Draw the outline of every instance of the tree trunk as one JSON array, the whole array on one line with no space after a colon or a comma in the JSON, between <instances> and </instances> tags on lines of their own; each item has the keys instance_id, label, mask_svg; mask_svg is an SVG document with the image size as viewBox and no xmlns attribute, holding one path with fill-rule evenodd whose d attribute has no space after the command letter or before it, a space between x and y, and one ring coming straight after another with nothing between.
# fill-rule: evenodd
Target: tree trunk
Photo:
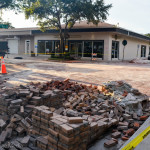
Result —
<instances>
[{"instance_id":1,"label":"tree trunk","mask_svg":"<svg viewBox=\"0 0 150 150\"><path fill-rule=\"evenodd\" d=\"M62 31L60 31L60 49L59 50L60 56L62 56L64 51L64 37Z\"/></svg>"},{"instance_id":2,"label":"tree trunk","mask_svg":"<svg viewBox=\"0 0 150 150\"><path fill-rule=\"evenodd\" d=\"M65 38L61 37L60 42L60 53L62 54L64 51L64 39Z\"/></svg>"}]
</instances>

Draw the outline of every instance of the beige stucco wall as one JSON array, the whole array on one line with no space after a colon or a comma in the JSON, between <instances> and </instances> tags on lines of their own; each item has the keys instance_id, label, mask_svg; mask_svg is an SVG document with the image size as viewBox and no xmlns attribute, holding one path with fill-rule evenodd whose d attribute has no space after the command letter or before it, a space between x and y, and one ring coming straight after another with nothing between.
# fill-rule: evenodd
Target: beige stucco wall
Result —
<instances>
[{"instance_id":1,"label":"beige stucco wall","mask_svg":"<svg viewBox=\"0 0 150 150\"><path fill-rule=\"evenodd\" d=\"M145 45L146 47L146 57L148 56L149 50L149 42L139 39L136 38L123 35L119 35L117 41L119 41L119 55L119 60L122 60L123 56L123 51L124 45L123 47L122 42L124 39L128 41L128 43L126 47L125 48L125 54L124 58L125 60L129 60L133 59L137 57L137 49L138 51L138 59L139 58L141 57L141 45ZM114 33L107 33L109 32L103 33L86 33L82 32L84 33L70 33L70 37L69 40L104 40L104 60L107 61L111 61L112 41L115 40L114 37ZM40 40L59 40L59 38L58 34L46 34L42 35L38 34L40 35L35 35L34 40L34 45L37 45L39 39ZM34 47L34 52L37 53L37 49L38 48ZM140 46L138 50L138 44ZM114 60L118 60L118 59L114 59Z\"/></svg>"},{"instance_id":2,"label":"beige stucco wall","mask_svg":"<svg viewBox=\"0 0 150 150\"><path fill-rule=\"evenodd\" d=\"M18 50L19 48L19 54L25 54L25 42L26 40L30 40L30 45L31 51L34 51L34 37L32 36L22 36L20 37L19 38L19 45Z\"/></svg>"},{"instance_id":3,"label":"beige stucco wall","mask_svg":"<svg viewBox=\"0 0 150 150\"><path fill-rule=\"evenodd\" d=\"M137 39L133 37L131 37L120 35L118 39L115 41L119 41L119 59L122 60L123 56L123 50L124 46L122 45L122 41L125 40L127 40L128 43L125 48L124 53L124 60L130 60L134 59L138 57L139 58L141 58L141 45L145 45L146 47L146 57L148 57L149 49L149 43L148 41L144 41L140 39ZM110 43L112 46L112 40L115 40L112 35L111 33L110 36ZM110 56L108 60L111 60L111 53ZM113 47L110 47L110 51L111 49ZM139 48L138 50L138 46L139 44Z\"/></svg>"}]
</instances>

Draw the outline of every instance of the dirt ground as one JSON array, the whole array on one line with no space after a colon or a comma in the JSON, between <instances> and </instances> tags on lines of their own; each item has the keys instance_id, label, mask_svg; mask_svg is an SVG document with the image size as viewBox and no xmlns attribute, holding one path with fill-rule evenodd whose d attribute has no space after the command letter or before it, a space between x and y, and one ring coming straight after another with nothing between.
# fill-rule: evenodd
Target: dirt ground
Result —
<instances>
[{"instance_id":1,"label":"dirt ground","mask_svg":"<svg viewBox=\"0 0 150 150\"><path fill-rule=\"evenodd\" d=\"M133 86L133 87L138 89L143 93L148 94L146 95L150 96L150 64L132 64L125 62L90 62L92 61L77 63L73 63L55 62L45 61L48 59L44 58L37 58L39 57L33 58L29 57L24 59L14 59L11 57L5 59L8 74L4 75L0 75L2 81L6 78L9 78L6 81L5 85L10 86L14 86L22 84L26 84L32 81L35 82L44 82L53 79L64 79L69 78L73 81L81 82L82 83L87 84L100 85L105 82L110 81L119 80L123 80L127 82Z\"/></svg>"},{"instance_id":2,"label":"dirt ground","mask_svg":"<svg viewBox=\"0 0 150 150\"><path fill-rule=\"evenodd\" d=\"M9 74L4 75L0 75L0 87L10 86L12 87L17 86L21 84L23 85L32 82L44 82L49 81L52 79L58 79L63 80L67 78L69 78L73 81L74 81L86 84L100 85L105 82L119 80L123 80L127 82L133 86L133 88L137 88L138 89L143 93L148 94L146 95L150 96L150 64L133 64L126 62L99 62L83 61L74 63L58 62L47 61L47 57L43 58L37 57L36 58L26 57L23 59L13 59L13 57L8 57L10 58L5 58L6 66L8 73ZM88 150L104 150L107 148L104 148L103 144L106 140L111 139L110 135L105 134L103 139L99 140L95 143L94 142L92 147ZM113 148L109 148L109 150L114 150L119 149L116 147L111 147ZM121 143L117 145L121 145L123 143ZM6 81L3 83L1 82Z\"/></svg>"}]
</instances>

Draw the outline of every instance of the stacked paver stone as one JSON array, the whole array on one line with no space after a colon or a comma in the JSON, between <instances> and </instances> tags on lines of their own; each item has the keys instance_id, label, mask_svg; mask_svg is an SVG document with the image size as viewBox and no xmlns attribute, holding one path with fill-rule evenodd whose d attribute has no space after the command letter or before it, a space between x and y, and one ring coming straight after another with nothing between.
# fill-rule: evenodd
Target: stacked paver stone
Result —
<instances>
[{"instance_id":1,"label":"stacked paver stone","mask_svg":"<svg viewBox=\"0 0 150 150\"><path fill-rule=\"evenodd\" d=\"M33 123L33 129L32 133L35 134L39 135L44 136L48 135L48 145L46 145L39 148L43 148L41 149L45 150L47 146L47 149L50 150L74 150L76 149L81 150L79 149L84 150L86 149L89 138L90 127L88 122L83 120L81 117L69 117L58 115L49 111L47 107L43 106L39 106L41 107L35 107L32 117ZM42 144L37 144L40 145Z\"/></svg>"},{"instance_id":2,"label":"stacked paver stone","mask_svg":"<svg viewBox=\"0 0 150 150\"><path fill-rule=\"evenodd\" d=\"M149 102L147 96L123 82L117 81L108 83L104 85L101 92L97 86L87 86L65 80L67 81L53 81L45 83L32 84L25 86L21 86L17 89L7 90L2 94L0 96L0 118L1 116L0 125L0 137L4 137L0 141L2 143L2 147L5 147L7 141L10 142L19 140L15 137L30 135L30 138L25 138L29 142L23 147L29 147L33 149L37 146L43 150L51 149L54 150L58 149L63 150L86 149L87 145L98 139L108 128L111 131L113 125L117 126L113 128L116 129L112 136L115 140L115 145L118 134L121 136L122 140L127 140L134 132L130 131L136 131L147 118L150 114ZM111 144L106 142L104 146L111 146ZM70 122L70 119L75 119L75 122ZM8 135L7 133L9 129L12 133ZM34 109L33 116L32 114L33 108ZM30 144L34 142L34 146ZM13 145L17 145L14 142ZM74 117L76 118L69 118Z\"/></svg>"},{"instance_id":3,"label":"stacked paver stone","mask_svg":"<svg viewBox=\"0 0 150 150\"><path fill-rule=\"evenodd\" d=\"M90 116L88 121L90 125L89 139L88 144L90 144L96 140L104 134L102 133L106 133L104 132L110 128L110 127L115 126L119 123L118 122L116 119L108 118L103 118L100 116L95 116L97 115L91 117Z\"/></svg>"},{"instance_id":4,"label":"stacked paver stone","mask_svg":"<svg viewBox=\"0 0 150 150\"><path fill-rule=\"evenodd\" d=\"M38 106L40 107L35 107L33 113L32 117L33 123L33 134L41 135L42 136L47 136L48 134L48 145L42 146L44 150L46 149L46 147L50 150L74 150L79 149L84 150L87 148L88 144L95 140L111 126L116 125L118 121L115 119L106 119L102 117L95 116L86 120L83 116L83 118L79 117L69 117L56 114L51 112L48 107L44 106ZM95 121L92 121L96 117Z\"/></svg>"},{"instance_id":5,"label":"stacked paver stone","mask_svg":"<svg viewBox=\"0 0 150 150\"><path fill-rule=\"evenodd\" d=\"M89 135L89 131L90 127L88 122L87 121L83 121L83 119L79 117L75 117L71 118L60 116L56 116L52 117L52 120L50 120L49 125L50 125L49 132L48 142L49 148L48 150L82 150L86 150L88 142Z\"/></svg>"},{"instance_id":6,"label":"stacked paver stone","mask_svg":"<svg viewBox=\"0 0 150 150\"><path fill-rule=\"evenodd\" d=\"M49 123L50 120L53 115L53 114L50 110L49 112L49 108L45 106L41 106L39 107L35 107L33 111L32 117L33 133L39 135L43 136L48 135Z\"/></svg>"}]
</instances>

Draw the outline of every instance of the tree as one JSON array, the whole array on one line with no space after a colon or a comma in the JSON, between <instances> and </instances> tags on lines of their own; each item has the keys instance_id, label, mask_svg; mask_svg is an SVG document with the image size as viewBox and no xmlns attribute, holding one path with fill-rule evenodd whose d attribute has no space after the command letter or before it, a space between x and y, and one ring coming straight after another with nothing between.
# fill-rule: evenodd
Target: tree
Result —
<instances>
[{"instance_id":1,"label":"tree","mask_svg":"<svg viewBox=\"0 0 150 150\"><path fill-rule=\"evenodd\" d=\"M10 22L6 22L2 20L4 19L0 18L0 28L5 28L9 29L14 28Z\"/></svg>"},{"instance_id":2,"label":"tree","mask_svg":"<svg viewBox=\"0 0 150 150\"><path fill-rule=\"evenodd\" d=\"M55 0L25 0L24 7L25 14L27 19L31 17L34 17L37 21L38 19L38 23L43 31L44 31L48 29L57 29L59 30L60 42L60 52L62 52L64 48L64 40L69 37L68 34L69 30L73 27L76 22L76 21L80 21L85 20L89 23L90 22L94 23L96 25L101 21L103 21L107 19L108 11L112 6L111 4L107 5L105 5L104 0ZM64 27L61 26L64 24Z\"/></svg>"},{"instance_id":3,"label":"tree","mask_svg":"<svg viewBox=\"0 0 150 150\"><path fill-rule=\"evenodd\" d=\"M150 33L146 34L145 35L145 36L150 37Z\"/></svg>"},{"instance_id":4,"label":"tree","mask_svg":"<svg viewBox=\"0 0 150 150\"><path fill-rule=\"evenodd\" d=\"M0 9L10 8L10 7L14 6L15 3L14 0L0 0Z\"/></svg>"},{"instance_id":5,"label":"tree","mask_svg":"<svg viewBox=\"0 0 150 150\"><path fill-rule=\"evenodd\" d=\"M18 10L16 9L20 10L18 9L19 7L19 2L20 4L21 0L0 0L0 10L9 9L13 9ZM3 20L0 16L0 22L1 28L14 28L10 22L7 22L3 21Z\"/></svg>"},{"instance_id":6,"label":"tree","mask_svg":"<svg viewBox=\"0 0 150 150\"><path fill-rule=\"evenodd\" d=\"M0 0L0 10L6 9L10 9L15 10L19 12L23 11L21 10L24 3L24 0Z\"/></svg>"}]
</instances>

